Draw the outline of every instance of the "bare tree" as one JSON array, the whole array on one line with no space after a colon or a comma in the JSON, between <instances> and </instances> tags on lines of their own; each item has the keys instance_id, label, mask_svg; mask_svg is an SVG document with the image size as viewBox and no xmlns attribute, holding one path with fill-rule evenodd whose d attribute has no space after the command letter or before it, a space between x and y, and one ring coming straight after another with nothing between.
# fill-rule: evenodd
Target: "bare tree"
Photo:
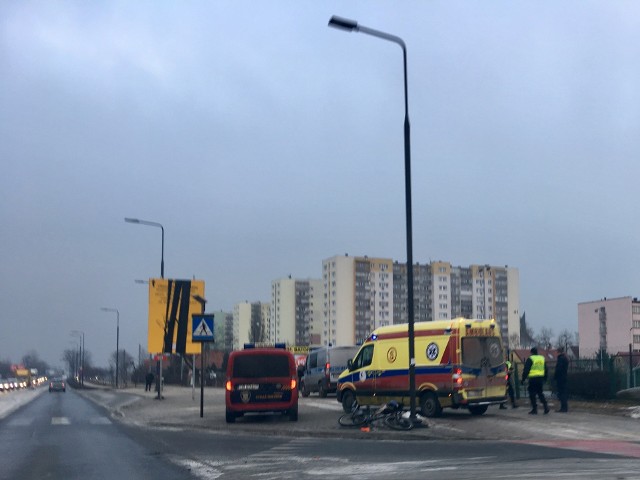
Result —
<instances>
[{"instance_id":1,"label":"bare tree","mask_svg":"<svg viewBox=\"0 0 640 480\"><path fill-rule=\"evenodd\" d=\"M543 327L540 332L539 336L536 336L536 340L539 346L543 348L548 350L548 349L552 348L553 331L551 328Z\"/></svg>"},{"instance_id":2,"label":"bare tree","mask_svg":"<svg viewBox=\"0 0 640 480\"><path fill-rule=\"evenodd\" d=\"M560 333L557 338L556 343L556 347L560 348L561 347L565 349L565 352L569 347L574 345L573 340L575 335L567 329L563 329Z\"/></svg>"},{"instance_id":3,"label":"bare tree","mask_svg":"<svg viewBox=\"0 0 640 480\"><path fill-rule=\"evenodd\" d=\"M509 348L513 350L520 347L520 336L516 333L512 333L509 337Z\"/></svg>"},{"instance_id":4,"label":"bare tree","mask_svg":"<svg viewBox=\"0 0 640 480\"><path fill-rule=\"evenodd\" d=\"M41 359L36 351L32 350L22 357L22 361L23 365L27 368L32 369L37 369L39 373L44 373L48 370L49 366L45 361Z\"/></svg>"},{"instance_id":5,"label":"bare tree","mask_svg":"<svg viewBox=\"0 0 640 480\"><path fill-rule=\"evenodd\" d=\"M80 364L79 353L77 349L65 349L61 359L64 361L68 368L69 375L75 375L77 372Z\"/></svg>"},{"instance_id":6,"label":"bare tree","mask_svg":"<svg viewBox=\"0 0 640 480\"><path fill-rule=\"evenodd\" d=\"M525 335L521 337L520 341L521 343L521 347L524 348L529 348L535 345L536 343L535 337L536 339L536 337L534 332L532 328L528 326L526 328Z\"/></svg>"}]
</instances>

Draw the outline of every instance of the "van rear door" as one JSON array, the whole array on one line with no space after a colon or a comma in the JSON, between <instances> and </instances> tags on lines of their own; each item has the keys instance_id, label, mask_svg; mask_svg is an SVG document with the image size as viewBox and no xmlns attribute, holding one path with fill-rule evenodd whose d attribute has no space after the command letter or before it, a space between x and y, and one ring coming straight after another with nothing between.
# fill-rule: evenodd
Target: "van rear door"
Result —
<instances>
[{"instance_id":1,"label":"van rear door","mask_svg":"<svg viewBox=\"0 0 640 480\"><path fill-rule=\"evenodd\" d=\"M465 368L462 374L472 374L475 378L469 382L469 386L467 389L467 398L470 403L487 398L501 395L500 389L504 390L503 382L496 381L496 375L500 370L501 365L504 363L501 342L498 337L480 337L468 336L462 338L462 363Z\"/></svg>"}]
</instances>

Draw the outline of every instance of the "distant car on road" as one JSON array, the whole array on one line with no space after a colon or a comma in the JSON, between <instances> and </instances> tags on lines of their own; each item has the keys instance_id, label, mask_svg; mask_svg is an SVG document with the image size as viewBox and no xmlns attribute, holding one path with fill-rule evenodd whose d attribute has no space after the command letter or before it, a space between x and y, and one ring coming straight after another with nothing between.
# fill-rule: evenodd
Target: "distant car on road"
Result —
<instances>
[{"instance_id":1,"label":"distant car on road","mask_svg":"<svg viewBox=\"0 0 640 480\"><path fill-rule=\"evenodd\" d=\"M51 379L49 386L49 392L55 391L59 391L66 392L66 387L65 383L63 379L59 377L54 377L56 378Z\"/></svg>"},{"instance_id":2,"label":"distant car on road","mask_svg":"<svg viewBox=\"0 0 640 480\"><path fill-rule=\"evenodd\" d=\"M320 397L326 397L328 393L335 393L338 379L341 373L348 368L348 360L353 359L359 350L360 346L335 346L333 347L321 347L311 350L307 357L302 379L301 391L303 397L308 397L311 392L318 392Z\"/></svg>"},{"instance_id":3,"label":"distant car on road","mask_svg":"<svg viewBox=\"0 0 640 480\"><path fill-rule=\"evenodd\" d=\"M12 390L17 390L19 387L19 383L17 379L18 378L10 377L12 378L8 378L8 380L9 388Z\"/></svg>"}]
</instances>

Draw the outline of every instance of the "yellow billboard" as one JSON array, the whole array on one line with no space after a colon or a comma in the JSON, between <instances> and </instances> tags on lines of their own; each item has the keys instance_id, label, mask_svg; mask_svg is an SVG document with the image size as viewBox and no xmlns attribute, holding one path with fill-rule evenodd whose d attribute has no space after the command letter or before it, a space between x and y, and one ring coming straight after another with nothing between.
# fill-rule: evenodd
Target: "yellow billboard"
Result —
<instances>
[{"instance_id":1,"label":"yellow billboard","mask_svg":"<svg viewBox=\"0 0 640 480\"><path fill-rule=\"evenodd\" d=\"M164 353L196 354L201 352L201 343L192 341L191 315L195 313L202 313L202 304L193 297L205 298L204 293L205 285L203 280L149 279L148 352L153 354Z\"/></svg>"}]
</instances>

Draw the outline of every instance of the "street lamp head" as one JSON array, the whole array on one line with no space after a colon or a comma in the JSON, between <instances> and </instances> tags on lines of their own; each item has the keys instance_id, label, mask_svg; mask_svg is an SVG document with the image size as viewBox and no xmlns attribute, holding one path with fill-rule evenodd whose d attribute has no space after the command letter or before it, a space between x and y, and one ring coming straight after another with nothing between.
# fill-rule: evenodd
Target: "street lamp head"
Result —
<instances>
[{"instance_id":1,"label":"street lamp head","mask_svg":"<svg viewBox=\"0 0 640 480\"><path fill-rule=\"evenodd\" d=\"M140 222L140 220L135 218L126 218L125 216L125 222L130 223L134 223L139 224Z\"/></svg>"},{"instance_id":2,"label":"street lamp head","mask_svg":"<svg viewBox=\"0 0 640 480\"><path fill-rule=\"evenodd\" d=\"M355 20L346 19L335 15L331 17L328 23L328 26L339 29L351 32L354 31L358 31L358 24Z\"/></svg>"},{"instance_id":3,"label":"street lamp head","mask_svg":"<svg viewBox=\"0 0 640 480\"><path fill-rule=\"evenodd\" d=\"M208 301L201 296L199 295L193 295L192 297L198 302L202 304L206 304L207 302Z\"/></svg>"}]
</instances>

